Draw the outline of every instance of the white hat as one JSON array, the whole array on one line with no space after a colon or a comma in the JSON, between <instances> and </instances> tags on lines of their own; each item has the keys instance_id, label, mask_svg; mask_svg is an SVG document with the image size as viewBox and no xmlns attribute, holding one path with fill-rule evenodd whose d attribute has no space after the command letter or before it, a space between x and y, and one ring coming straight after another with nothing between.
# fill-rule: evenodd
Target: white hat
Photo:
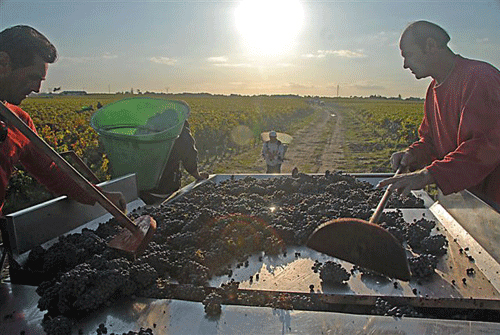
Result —
<instances>
[{"instance_id":1,"label":"white hat","mask_svg":"<svg viewBox=\"0 0 500 335\"><path fill-rule=\"evenodd\" d=\"M277 137L277 133L274 131L270 131L269 133L269 137Z\"/></svg>"}]
</instances>

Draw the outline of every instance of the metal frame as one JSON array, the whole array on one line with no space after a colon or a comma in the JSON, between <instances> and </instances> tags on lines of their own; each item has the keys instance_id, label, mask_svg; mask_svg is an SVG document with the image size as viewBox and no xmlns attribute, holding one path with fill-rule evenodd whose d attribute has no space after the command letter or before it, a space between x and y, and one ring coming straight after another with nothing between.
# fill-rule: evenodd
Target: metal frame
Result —
<instances>
[{"instance_id":1,"label":"metal frame","mask_svg":"<svg viewBox=\"0 0 500 335\"><path fill-rule=\"evenodd\" d=\"M489 280L494 287L500 292L500 219L500 214L494 208L472 193L468 191L463 191L446 196L439 192L438 197L438 201L429 208L432 213L436 216L462 248L464 253L481 271Z\"/></svg>"},{"instance_id":2,"label":"metal frame","mask_svg":"<svg viewBox=\"0 0 500 335\"><path fill-rule=\"evenodd\" d=\"M19 264L24 264L31 249L39 245L47 246L54 242L58 237L67 233L80 231L84 227L97 227L99 223L109 220L112 216L102 207L98 203L92 206L79 203L64 196L61 196L40 204L6 215L5 219L2 224L2 229L4 245L12 259ZM107 191L122 192L127 202L127 211L132 211L146 204L138 196L136 174L130 174L125 176L98 184L98 186Z\"/></svg>"},{"instance_id":3,"label":"metal frame","mask_svg":"<svg viewBox=\"0 0 500 335\"><path fill-rule=\"evenodd\" d=\"M112 306L91 315L79 324L80 329L91 332L96 329L98 324L104 323L108 326L112 323L112 332L122 332L143 326L151 327L151 322L168 328L169 333L200 333L209 329L221 334L239 332L251 333L256 331L273 333L295 331L307 333L332 332L337 333L372 332L404 332L410 334L419 334L437 331L442 334L469 333L499 334L500 323L410 318L401 319L389 317L331 312L287 311L265 307L256 307L224 305L221 319L214 321L207 318L200 303L172 299L147 299L137 298L130 302ZM39 323L43 314L36 306L37 298L34 287L8 284L1 284L0 302L5 302L6 311L11 312L16 322L0 320L0 324L15 333L30 327L34 334L43 333ZM435 203L424 191L413 193L425 200L426 206L436 217L445 218L442 222L450 232L456 236L464 245L473 246L468 238L478 241L460 226L464 217L455 198L456 209L448 208L452 199L440 199ZM242 175L212 175L209 180L190 184L168 201L184 196L191 190L207 182L212 181L217 183L230 178L240 179L249 176L260 179L264 178L288 176L284 174L272 175ZM67 199L62 198L42 206L35 206L25 211L37 213L44 209L57 209L44 219L46 223L61 215L60 211L68 206ZM482 247L479 241L472 249L477 265L482 268L492 267L481 258L488 259L498 266L498 262ZM470 193L465 192L458 196L469 206L464 211L475 212L480 208L488 210L487 204L475 203L479 207L470 208L470 201L475 200ZM357 174L356 177L374 183L390 174ZM105 214L73 230L80 229L108 219L111 215ZM133 182L124 188L122 183L118 188L128 194L128 187L136 187ZM136 193L132 198L134 203L145 206ZM24 216L16 216L15 223L28 218L28 213ZM500 216L491 215L491 219L494 223ZM428 302L425 298L421 298L423 304ZM23 311L22 315L11 311ZM352 299L350 295L341 299ZM33 214L39 219L40 214Z\"/></svg>"}]
</instances>

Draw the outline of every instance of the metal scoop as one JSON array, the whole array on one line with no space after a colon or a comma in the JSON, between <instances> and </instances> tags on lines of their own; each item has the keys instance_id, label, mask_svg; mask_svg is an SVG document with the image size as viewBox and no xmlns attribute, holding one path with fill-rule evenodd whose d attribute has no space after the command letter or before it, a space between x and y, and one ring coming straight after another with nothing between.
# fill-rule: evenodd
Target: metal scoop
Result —
<instances>
[{"instance_id":1,"label":"metal scoop","mask_svg":"<svg viewBox=\"0 0 500 335\"><path fill-rule=\"evenodd\" d=\"M346 261L389 277L399 279L405 281L409 281L411 276L409 265L405 250L399 241L389 231L374 223L377 223L392 192L388 186L375 211L368 222L360 219L350 218L342 218L333 220L325 223L318 227L310 236L306 244L309 247L315 250ZM400 167L395 175L397 175L401 172L402 168Z\"/></svg>"},{"instance_id":2,"label":"metal scoop","mask_svg":"<svg viewBox=\"0 0 500 335\"><path fill-rule=\"evenodd\" d=\"M86 179L71 165L65 160L40 137L20 119L17 115L13 113L2 103L0 103L0 114L8 124L16 128L38 148L41 152L45 154L56 163L57 167L65 173L83 189L88 194L95 198L97 202L116 218L119 224L127 229L117 235L107 244L111 247L135 254L142 252L150 241L156 229L156 222L152 217L144 215L138 218L133 222L117 207L97 188Z\"/></svg>"}]
</instances>

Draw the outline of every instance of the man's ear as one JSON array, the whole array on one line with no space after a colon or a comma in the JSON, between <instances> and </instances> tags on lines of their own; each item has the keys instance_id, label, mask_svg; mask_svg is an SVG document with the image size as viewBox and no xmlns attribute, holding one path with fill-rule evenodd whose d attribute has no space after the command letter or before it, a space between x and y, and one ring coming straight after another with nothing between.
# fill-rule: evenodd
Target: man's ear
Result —
<instances>
[{"instance_id":1,"label":"man's ear","mask_svg":"<svg viewBox=\"0 0 500 335\"><path fill-rule=\"evenodd\" d=\"M0 51L0 77L4 77L9 75L12 69L11 64L12 66L10 56L5 52L4 51Z\"/></svg>"}]
</instances>

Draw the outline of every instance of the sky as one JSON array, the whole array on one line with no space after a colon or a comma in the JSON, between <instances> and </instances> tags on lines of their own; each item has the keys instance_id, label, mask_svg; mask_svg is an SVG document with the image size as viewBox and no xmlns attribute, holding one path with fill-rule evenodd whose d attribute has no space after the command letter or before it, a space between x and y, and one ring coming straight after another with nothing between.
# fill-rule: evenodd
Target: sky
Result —
<instances>
[{"instance_id":1,"label":"sky","mask_svg":"<svg viewBox=\"0 0 500 335\"><path fill-rule=\"evenodd\" d=\"M49 92L58 86L63 90L84 90L90 93L139 92L238 94L295 94L303 96L368 96L372 95L412 97L424 97L430 78L418 80L403 65L398 44L400 34L409 23L416 20L427 20L442 26L451 36L450 48L464 57L484 60L500 69L500 0L446 1L428 0L414 1L265 0L180 0L176 1L82 0L51 1L47 0L0 0L0 30L19 24L30 25L48 37L58 50L59 58L50 68L40 91Z\"/></svg>"}]
</instances>

